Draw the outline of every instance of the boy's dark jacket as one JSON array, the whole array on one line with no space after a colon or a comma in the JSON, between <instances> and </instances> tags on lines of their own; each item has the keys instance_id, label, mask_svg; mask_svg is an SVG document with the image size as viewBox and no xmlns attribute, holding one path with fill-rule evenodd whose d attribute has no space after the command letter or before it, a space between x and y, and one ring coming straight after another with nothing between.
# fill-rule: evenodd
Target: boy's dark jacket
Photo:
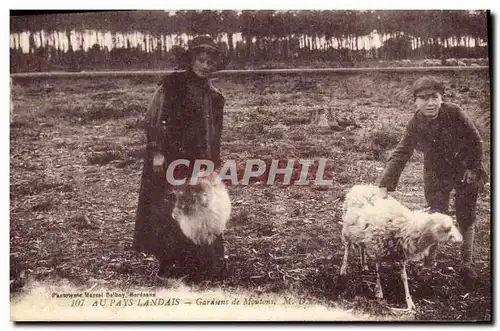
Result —
<instances>
[{"instance_id":1,"label":"boy's dark jacket","mask_svg":"<svg viewBox=\"0 0 500 331\"><path fill-rule=\"evenodd\" d=\"M464 174L465 169L483 171L482 164L483 147L481 137L476 127L459 106L451 103L443 103L436 120L428 120L418 110L407 124L403 137L391 155L379 182L379 187L385 187L390 191L394 191L407 161L412 155L415 149L421 150L424 154L424 171L434 173L438 178L451 179Z\"/></svg>"}]
</instances>

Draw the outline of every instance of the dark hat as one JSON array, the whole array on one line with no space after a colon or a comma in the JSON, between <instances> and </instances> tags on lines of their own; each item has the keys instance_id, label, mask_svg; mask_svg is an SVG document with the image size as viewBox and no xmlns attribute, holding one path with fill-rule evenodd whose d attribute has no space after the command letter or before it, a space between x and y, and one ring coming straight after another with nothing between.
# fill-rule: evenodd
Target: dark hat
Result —
<instances>
[{"instance_id":1,"label":"dark hat","mask_svg":"<svg viewBox=\"0 0 500 331\"><path fill-rule=\"evenodd\" d=\"M217 59L217 70L223 70L227 65L227 57L224 53L218 46L214 40L209 36L201 35L203 36L198 36L189 42L188 50L186 52L186 56L188 57L188 61L191 62L194 56L201 52L205 52L210 53L216 55Z\"/></svg>"},{"instance_id":2,"label":"dark hat","mask_svg":"<svg viewBox=\"0 0 500 331\"><path fill-rule=\"evenodd\" d=\"M413 86L413 95L416 96L422 91L427 90L427 91L438 92L442 94L444 93L444 85L443 81L433 76L425 76L416 80Z\"/></svg>"},{"instance_id":3,"label":"dark hat","mask_svg":"<svg viewBox=\"0 0 500 331\"><path fill-rule=\"evenodd\" d=\"M198 36L193 39L189 44L189 51L192 52L200 50L203 51L212 52L216 54L220 54L221 53L217 46L215 42L211 37L207 36Z\"/></svg>"}]
</instances>

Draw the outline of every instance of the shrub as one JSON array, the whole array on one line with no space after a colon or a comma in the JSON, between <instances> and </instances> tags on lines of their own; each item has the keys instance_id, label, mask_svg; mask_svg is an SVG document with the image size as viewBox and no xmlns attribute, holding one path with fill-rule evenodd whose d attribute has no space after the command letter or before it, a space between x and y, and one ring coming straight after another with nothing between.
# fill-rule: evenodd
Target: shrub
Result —
<instances>
[{"instance_id":1,"label":"shrub","mask_svg":"<svg viewBox=\"0 0 500 331\"><path fill-rule=\"evenodd\" d=\"M91 156L87 157L87 160L88 164L93 165L97 164L99 165L103 165L115 160L120 159L121 157L120 153L116 151L104 151L106 152L101 152L93 153Z\"/></svg>"},{"instance_id":2,"label":"shrub","mask_svg":"<svg viewBox=\"0 0 500 331\"><path fill-rule=\"evenodd\" d=\"M362 152L368 153L369 157L374 160L382 161L386 161L390 151L396 146L400 139L402 134L402 130L397 127L386 125L384 125L374 130L367 132L361 135L359 143L359 146Z\"/></svg>"}]
</instances>

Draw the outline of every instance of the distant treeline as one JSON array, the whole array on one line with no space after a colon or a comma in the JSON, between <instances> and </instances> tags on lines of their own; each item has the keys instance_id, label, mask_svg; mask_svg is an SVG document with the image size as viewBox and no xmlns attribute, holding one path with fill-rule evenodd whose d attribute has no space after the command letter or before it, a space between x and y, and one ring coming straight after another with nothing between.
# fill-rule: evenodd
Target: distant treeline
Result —
<instances>
[{"instance_id":1,"label":"distant treeline","mask_svg":"<svg viewBox=\"0 0 500 331\"><path fill-rule=\"evenodd\" d=\"M357 61L372 59L451 58L467 58L488 57L488 26L489 12L483 11L422 10L404 11L373 10L369 11L340 10L304 11L260 11L205 10L201 11L137 11L81 13L21 16L10 16L11 37L18 36L11 48L11 72L59 70L107 70L172 68L176 67L179 53L186 46L186 40L200 34L210 34L224 47L230 59L230 68L239 68L247 66L271 67L279 63L325 63L351 65ZM89 31L106 32L111 36L109 47L101 41L85 48L83 34ZM374 32L382 37L382 45L365 48L359 46L362 39L369 44ZM56 31L65 39L64 44L56 38L42 38L41 30L46 34ZM28 46L22 52L20 34L27 37ZM142 40L133 42L129 36L140 31ZM119 45L117 36L125 36L126 41Z\"/></svg>"}]
</instances>

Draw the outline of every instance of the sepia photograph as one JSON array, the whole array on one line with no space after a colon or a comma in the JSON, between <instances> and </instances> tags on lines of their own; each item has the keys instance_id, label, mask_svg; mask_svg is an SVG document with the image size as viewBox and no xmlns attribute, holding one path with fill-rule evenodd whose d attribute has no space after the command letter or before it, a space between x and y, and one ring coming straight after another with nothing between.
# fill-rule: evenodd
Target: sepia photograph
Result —
<instances>
[{"instance_id":1,"label":"sepia photograph","mask_svg":"<svg viewBox=\"0 0 500 331\"><path fill-rule=\"evenodd\" d=\"M374 323L442 322L492 322L492 210L491 206L492 16L490 10L343 10L238 10L146 10L25 12L10 10L10 214L9 225L10 321L15 322L64 321L167 322L363 322Z\"/></svg>"}]
</instances>

